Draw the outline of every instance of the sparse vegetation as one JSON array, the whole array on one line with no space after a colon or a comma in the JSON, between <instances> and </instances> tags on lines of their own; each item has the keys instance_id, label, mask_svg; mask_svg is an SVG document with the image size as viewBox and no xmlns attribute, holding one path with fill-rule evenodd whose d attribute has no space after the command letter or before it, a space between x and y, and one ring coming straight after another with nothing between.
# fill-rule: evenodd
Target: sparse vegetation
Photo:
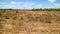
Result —
<instances>
[{"instance_id":1,"label":"sparse vegetation","mask_svg":"<svg viewBox=\"0 0 60 34\"><path fill-rule=\"evenodd\" d=\"M22 33L26 34L26 33L30 34L35 34L35 33L39 34L37 33L41 34L39 33L48 34L46 33L50 34L55 33L53 34L58 33L59 34L60 32L60 12L56 12L59 11L60 11L60 9L45 9L39 8L41 9L37 9L27 10L22 10L8 9L0 9L0 31L2 29L8 30L4 33L6 34L14 32L12 33L17 34L21 33L20 34ZM4 23L4 25L1 24ZM34 13L34 11L35 11L35 12ZM49 11L50 11L50 12L49 13ZM4 27L5 28L3 28L3 27ZM8 33L8 31L9 31L9 32ZM0 33L1 34L1 31ZM32 32L33 33L31 33L31 32Z\"/></svg>"}]
</instances>

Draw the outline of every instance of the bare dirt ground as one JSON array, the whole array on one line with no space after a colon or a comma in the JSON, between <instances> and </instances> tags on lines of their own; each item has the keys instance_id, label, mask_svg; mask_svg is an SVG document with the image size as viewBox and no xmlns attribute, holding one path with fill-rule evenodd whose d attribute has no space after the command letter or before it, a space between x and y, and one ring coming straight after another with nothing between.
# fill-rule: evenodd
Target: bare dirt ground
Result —
<instances>
[{"instance_id":1,"label":"bare dirt ground","mask_svg":"<svg viewBox=\"0 0 60 34\"><path fill-rule=\"evenodd\" d=\"M15 10L6 10L1 12L0 10L0 34L60 34L60 12L54 11L49 11L51 12L47 11L18 11L18 12ZM2 24L2 25L1 26L1 24Z\"/></svg>"}]
</instances>

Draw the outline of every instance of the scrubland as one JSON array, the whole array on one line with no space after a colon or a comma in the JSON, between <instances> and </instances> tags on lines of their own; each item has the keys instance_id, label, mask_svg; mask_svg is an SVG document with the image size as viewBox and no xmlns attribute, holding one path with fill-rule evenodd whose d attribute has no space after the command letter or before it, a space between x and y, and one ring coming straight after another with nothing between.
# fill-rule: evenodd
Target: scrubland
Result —
<instances>
[{"instance_id":1,"label":"scrubland","mask_svg":"<svg viewBox=\"0 0 60 34\"><path fill-rule=\"evenodd\" d=\"M60 34L60 11L39 11L25 10L0 10L0 34Z\"/></svg>"}]
</instances>

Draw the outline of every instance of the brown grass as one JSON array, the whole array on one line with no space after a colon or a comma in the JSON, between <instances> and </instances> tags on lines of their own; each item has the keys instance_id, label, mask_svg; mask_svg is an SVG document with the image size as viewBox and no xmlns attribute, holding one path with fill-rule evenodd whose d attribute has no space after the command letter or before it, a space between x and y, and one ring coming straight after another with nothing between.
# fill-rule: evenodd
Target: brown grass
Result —
<instances>
[{"instance_id":1,"label":"brown grass","mask_svg":"<svg viewBox=\"0 0 60 34\"><path fill-rule=\"evenodd\" d=\"M5 24L1 27L3 27L3 34L60 34L60 12L54 11L49 11L51 12L45 11L40 12L42 11L27 11L29 10L24 11L20 10L22 11L18 10L19 11L13 10L7 10L4 12L5 11L2 12L1 10L0 15L0 23Z\"/></svg>"}]
</instances>

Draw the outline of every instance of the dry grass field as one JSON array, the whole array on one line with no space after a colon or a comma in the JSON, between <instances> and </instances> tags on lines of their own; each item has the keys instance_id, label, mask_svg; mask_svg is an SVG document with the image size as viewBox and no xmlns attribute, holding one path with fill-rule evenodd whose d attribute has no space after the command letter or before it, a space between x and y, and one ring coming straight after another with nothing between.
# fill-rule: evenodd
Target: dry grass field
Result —
<instances>
[{"instance_id":1,"label":"dry grass field","mask_svg":"<svg viewBox=\"0 0 60 34\"><path fill-rule=\"evenodd\" d=\"M38 11L24 10L0 10L0 34L60 34L60 11Z\"/></svg>"}]
</instances>

